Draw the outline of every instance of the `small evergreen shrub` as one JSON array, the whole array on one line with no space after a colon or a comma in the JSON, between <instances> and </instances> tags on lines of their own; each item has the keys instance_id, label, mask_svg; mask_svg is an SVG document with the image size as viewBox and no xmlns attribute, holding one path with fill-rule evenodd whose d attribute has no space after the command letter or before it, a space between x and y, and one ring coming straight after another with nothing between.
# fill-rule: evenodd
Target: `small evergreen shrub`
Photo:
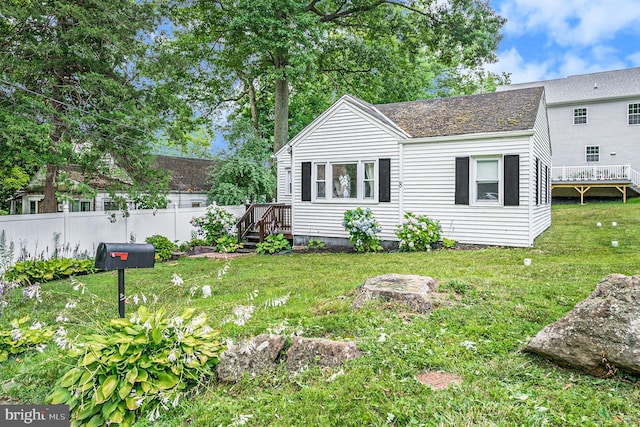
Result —
<instances>
[{"instance_id":1,"label":"small evergreen shrub","mask_svg":"<svg viewBox=\"0 0 640 427\"><path fill-rule=\"evenodd\" d=\"M398 225L396 229L396 235L399 240L399 248L403 251L421 251L430 250L432 244L439 241L441 229L438 222L430 219L425 215L417 216L411 212L407 212L404 216L404 220L402 224Z\"/></svg>"},{"instance_id":2,"label":"small evergreen shrub","mask_svg":"<svg viewBox=\"0 0 640 427\"><path fill-rule=\"evenodd\" d=\"M380 238L377 236L381 229L370 208L363 209L359 207L353 210L348 210L344 213L343 226L350 234L349 240L357 252L377 252L383 249L380 243Z\"/></svg>"},{"instance_id":3,"label":"small evergreen shrub","mask_svg":"<svg viewBox=\"0 0 640 427\"><path fill-rule=\"evenodd\" d=\"M74 367L67 371L47 398L47 404L69 404L72 426L103 426L113 424L124 426L132 426L138 417L144 413L152 423L160 416L160 411L175 407L179 402L205 375L210 376L224 348L217 337L218 333L207 325L207 318L204 313L194 316L195 309L188 308L179 316L169 318L162 308L153 313L141 306L130 318L118 318L107 321L96 331L81 338L81 345L73 346L69 352L70 356L75 358Z\"/></svg>"},{"instance_id":4,"label":"small evergreen shrub","mask_svg":"<svg viewBox=\"0 0 640 427\"><path fill-rule=\"evenodd\" d=\"M256 247L256 252L259 254L272 254L280 252L291 249L289 241L285 238L283 234L276 235L270 235L266 237L264 241L257 244Z\"/></svg>"},{"instance_id":5,"label":"small evergreen shrub","mask_svg":"<svg viewBox=\"0 0 640 427\"><path fill-rule=\"evenodd\" d=\"M153 245L155 249L155 254L156 260L162 261L166 261L170 259L173 252L177 249L177 245L166 237L158 234L145 238L145 242Z\"/></svg>"},{"instance_id":6,"label":"small evergreen shrub","mask_svg":"<svg viewBox=\"0 0 640 427\"><path fill-rule=\"evenodd\" d=\"M6 276L7 280L16 282L24 285L38 282L42 283L65 278L71 276L91 274L95 272L94 259L54 258L46 260L30 260L18 262L7 271Z\"/></svg>"},{"instance_id":7,"label":"small evergreen shrub","mask_svg":"<svg viewBox=\"0 0 640 427\"><path fill-rule=\"evenodd\" d=\"M200 217L196 217L191 220L191 224L197 228L197 236L203 238L207 245L212 246L219 246L218 239L226 237L235 237L237 231L236 226L237 221L234 215L213 203L208 206L204 215ZM234 252L228 249L227 252Z\"/></svg>"}]
</instances>

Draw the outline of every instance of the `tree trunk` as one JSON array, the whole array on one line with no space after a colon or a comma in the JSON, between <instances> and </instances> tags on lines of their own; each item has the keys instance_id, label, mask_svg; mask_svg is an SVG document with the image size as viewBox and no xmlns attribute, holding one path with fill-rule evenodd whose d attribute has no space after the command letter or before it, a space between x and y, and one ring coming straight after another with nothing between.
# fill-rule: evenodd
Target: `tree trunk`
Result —
<instances>
[{"instance_id":1,"label":"tree trunk","mask_svg":"<svg viewBox=\"0 0 640 427\"><path fill-rule=\"evenodd\" d=\"M44 190L43 211L45 213L53 213L57 212L57 199L55 194L56 190L56 182L58 174L58 169L57 165L53 164L47 164L46 169L45 186Z\"/></svg>"},{"instance_id":2,"label":"tree trunk","mask_svg":"<svg viewBox=\"0 0 640 427\"><path fill-rule=\"evenodd\" d=\"M289 93L289 86L287 78L284 76L275 81L275 103L274 126L274 153L288 143L288 115Z\"/></svg>"},{"instance_id":3,"label":"tree trunk","mask_svg":"<svg viewBox=\"0 0 640 427\"><path fill-rule=\"evenodd\" d=\"M248 82L248 91L251 113L251 118L253 127L257 134L259 133L260 129L258 115L256 95L254 85L253 87L253 82Z\"/></svg>"}]
</instances>

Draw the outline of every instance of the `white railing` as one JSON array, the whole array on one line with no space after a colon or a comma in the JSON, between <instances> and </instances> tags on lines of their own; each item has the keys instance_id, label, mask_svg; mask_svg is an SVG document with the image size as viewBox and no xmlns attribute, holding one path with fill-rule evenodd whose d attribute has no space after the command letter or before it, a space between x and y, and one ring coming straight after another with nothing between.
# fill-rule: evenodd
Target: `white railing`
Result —
<instances>
[{"instance_id":1,"label":"white railing","mask_svg":"<svg viewBox=\"0 0 640 427\"><path fill-rule=\"evenodd\" d=\"M126 218L120 211L112 215L110 212L69 212L46 214L0 216L0 233L4 232L7 245L12 242L14 246L14 260L19 257L38 258L48 258L61 253L65 256L82 255L94 256L99 242L127 243L132 241L143 242L149 236L160 234L178 243L189 241L196 230L190 223L191 219L204 214L207 207L195 208L174 208L154 210L131 210ZM238 218L245 212L243 204L238 206L222 206Z\"/></svg>"},{"instance_id":2,"label":"white railing","mask_svg":"<svg viewBox=\"0 0 640 427\"><path fill-rule=\"evenodd\" d=\"M552 168L552 181L606 181L630 181L637 185L640 183L640 174L631 168L630 165L611 165L607 166L565 166Z\"/></svg>"}]
</instances>

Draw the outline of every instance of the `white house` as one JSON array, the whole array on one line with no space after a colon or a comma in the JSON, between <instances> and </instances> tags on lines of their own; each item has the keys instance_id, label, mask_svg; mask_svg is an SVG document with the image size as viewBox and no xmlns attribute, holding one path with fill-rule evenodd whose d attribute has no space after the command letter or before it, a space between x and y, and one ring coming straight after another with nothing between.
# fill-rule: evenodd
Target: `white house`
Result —
<instances>
[{"instance_id":1,"label":"white house","mask_svg":"<svg viewBox=\"0 0 640 427\"><path fill-rule=\"evenodd\" d=\"M543 87L505 92L374 106L349 95L343 96L280 150L276 153L278 172L278 202L291 204L291 228L295 244L306 244L310 238L319 238L330 244L344 244L348 236L342 225L344 211L358 207L370 207L382 227L381 238L388 242L398 241L395 235L396 226L402 222L404 213L424 214L440 222L444 236L462 243L527 247L551 224L550 189L551 149Z\"/></svg>"},{"instance_id":2,"label":"white house","mask_svg":"<svg viewBox=\"0 0 640 427\"><path fill-rule=\"evenodd\" d=\"M156 167L166 170L170 174L168 200L179 207L203 207L207 205L207 192L209 188L207 181L212 161L205 159L186 158L172 156L156 155ZM73 188L87 181L81 170L74 166L66 166L63 170L72 188L66 188L61 184L58 190L70 196L69 208L71 212L106 211L118 209L107 189L116 182L123 187L131 185L132 181L125 171L115 165L112 169L111 176L99 175L92 177L88 183L96 192L94 196L89 198L78 193ZM22 191L16 194L11 203L10 214L31 214L42 213L42 205L45 175L45 168L35 175L27 187ZM129 209L136 209L135 202L129 201ZM64 210L61 202L58 208L59 213Z\"/></svg>"},{"instance_id":3,"label":"white house","mask_svg":"<svg viewBox=\"0 0 640 427\"><path fill-rule=\"evenodd\" d=\"M498 91L544 86L547 101L550 132L553 150L553 195L561 197L576 196L613 196L626 198L627 194L635 196L640 180L640 157L640 68L627 69L571 76L559 79L501 86Z\"/></svg>"}]
</instances>

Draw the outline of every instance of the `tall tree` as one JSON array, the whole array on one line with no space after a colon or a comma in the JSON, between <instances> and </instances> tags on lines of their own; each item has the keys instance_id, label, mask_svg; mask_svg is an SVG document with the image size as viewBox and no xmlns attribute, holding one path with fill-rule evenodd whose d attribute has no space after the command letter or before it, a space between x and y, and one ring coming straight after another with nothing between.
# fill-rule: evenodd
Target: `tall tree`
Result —
<instances>
[{"instance_id":1,"label":"tall tree","mask_svg":"<svg viewBox=\"0 0 640 427\"><path fill-rule=\"evenodd\" d=\"M33 129L47 128L42 139L23 139L20 129L0 135L9 145L21 144L24 150L33 153L46 168L44 212L57 211L56 183L62 167L71 163L79 164L87 174L108 171L110 165L104 160L107 155L130 173L136 182L149 183L147 156L152 142L163 122L171 119L168 93L157 91L155 86L140 73L149 45L150 37L160 19L154 4L144 0L5 0L0 5L0 96L4 117L28 124Z\"/></svg>"},{"instance_id":2,"label":"tall tree","mask_svg":"<svg viewBox=\"0 0 640 427\"><path fill-rule=\"evenodd\" d=\"M473 70L494 59L503 19L496 15L485 0L283 0L165 0L172 10L171 17L176 26L175 37L164 45L167 63L173 61L184 70L178 77L189 88L197 87L197 100L205 105L216 107L230 102L247 106L256 129L263 123L273 120L274 151L284 145L289 138L290 100L311 88L317 91L314 99L337 97L335 91L347 90L376 102L407 100L430 92L439 77L456 74L460 67Z\"/></svg>"}]
</instances>

